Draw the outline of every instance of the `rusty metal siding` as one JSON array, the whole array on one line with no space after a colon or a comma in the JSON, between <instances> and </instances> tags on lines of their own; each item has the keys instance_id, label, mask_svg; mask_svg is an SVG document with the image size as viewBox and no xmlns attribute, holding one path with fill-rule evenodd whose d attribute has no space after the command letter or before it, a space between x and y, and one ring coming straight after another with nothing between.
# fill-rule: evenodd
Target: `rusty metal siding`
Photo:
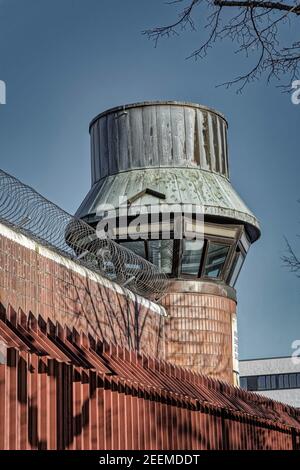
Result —
<instances>
[{"instance_id":1,"label":"rusty metal siding","mask_svg":"<svg viewBox=\"0 0 300 470\"><path fill-rule=\"evenodd\" d=\"M0 320L0 337L4 346L4 363L0 364L0 449L221 449L292 449L298 446L300 439L300 411L249 392L244 391L157 359L102 342L98 339L41 319L37 321L33 317L9 308L7 312L2 309Z\"/></svg>"},{"instance_id":2,"label":"rusty metal siding","mask_svg":"<svg viewBox=\"0 0 300 470\"><path fill-rule=\"evenodd\" d=\"M92 122L90 127L92 160L92 184L107 176L131 169L150 167L191 167L219 173L228 178L227 149L226 136L227 124L223 116L213 110L195 104L172 102L148 102L128 105L104 112Z\"/></svg>"}]
</instances>

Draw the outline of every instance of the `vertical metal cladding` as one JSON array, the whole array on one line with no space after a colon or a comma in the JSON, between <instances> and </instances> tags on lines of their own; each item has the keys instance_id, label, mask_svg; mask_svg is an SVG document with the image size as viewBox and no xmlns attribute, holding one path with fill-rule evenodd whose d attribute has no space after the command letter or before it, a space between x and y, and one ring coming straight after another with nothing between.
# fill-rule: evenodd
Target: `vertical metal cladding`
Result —
<instances>
[{"instance_id":1,"label":"vertical metal cladding","mask_svg":"<svg viewBox=\"0 0 300 470\"><path fill-rule=\"evenodd\" d=\"M92 184L107 176L131 169L155 167L191 167L216 172L228 178L227 131L227 122L221 114L208 108L195 104L171 102L145 102L116 108L106 111L95 118L90 125L91 143Z\"/></svg>"},{"instance_id":2,"label":"vertical metal cladding","mask_svg":"<svg viewBox=\"0 0 300 470\"><path fill-rule=\"evenodd\" d=\"M299 449L300 437L300 414L299 410L173 365L167 362L113 345L101 342L97 337L88 336L62 326L36 320L32 315L26 316L20 309L18 313L9 307L7 312L2 309L0 317L0 339L1 349L0 378L0 449L57 449L152 450L259 449L289 450Z\"/></svg>"}]
</instances>

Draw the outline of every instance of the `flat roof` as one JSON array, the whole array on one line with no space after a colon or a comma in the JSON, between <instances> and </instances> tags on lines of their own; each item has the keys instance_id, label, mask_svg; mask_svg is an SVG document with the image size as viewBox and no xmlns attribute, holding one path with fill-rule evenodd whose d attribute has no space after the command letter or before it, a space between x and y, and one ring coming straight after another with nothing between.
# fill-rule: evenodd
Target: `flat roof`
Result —
<instances>
[{"instance_id":1,"label":"flat roof","mask_svg":"<svg viewBox=\"0 0 300 470\"><path fill-rule=\"evenodd\" d=\"M252 361L269 360L284 359L288 359L292 357L292 355L288 356L282 356L266 357L260 358L244 359L240 359L239 362L248 362Z\"/></svg>"},{"instance_id":2,"label":"flat roof","mask_svg":"<svg viewBox=\"0 0 300 470\"><path fill-rule=\"evenodd\" d=\"M89 125L89 132L95 122L104 115L121 111L126 111L124 110L137 107L154 106L178 106L195 108L206 111L210 112L217 115L223 119L226 123L228 128L228 123L225 117L222 113L218 111L213 108L200 104L187 101L165 100L154 100L152 101L147 101L132 103L125 104L113 107L101 112L92 119Z\"/></svg>"}]
</instances>

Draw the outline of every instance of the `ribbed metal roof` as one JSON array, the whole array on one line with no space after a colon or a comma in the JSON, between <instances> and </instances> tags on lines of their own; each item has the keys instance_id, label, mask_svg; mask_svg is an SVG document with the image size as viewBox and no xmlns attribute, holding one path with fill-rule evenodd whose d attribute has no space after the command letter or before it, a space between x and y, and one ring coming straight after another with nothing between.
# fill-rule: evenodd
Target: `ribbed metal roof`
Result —
<instances>
[{"instance_id":1,"label":"ribbed metal roof","mask_svg":"<svg viewBox=\"0 0 300 470\"><path fill-rule=\"evenodd\" d=\"M216 216L236 220L246 224L250 224L254 229L252 236L253 241L259 237L259 224L255 216L248 208L227 179L219 174L203 170L188 168L163 168L148 168L141 170L132 170L109 176L98 181L91 189L76 213L79 218L85 217L90 222L97 219L96 214L100 212L103 205L110 204L117 208L119 207L119 196L125 196L129 199L147 188L165 194L165 199L159 199L149 194L145 194L132 203L131 207L143 205L178 204L195 204L203 206L204 215Z\"/></svg>"},{"instance_id":2,"label":"ribbed metal roof","mask_svg":"<svg viewBox=\"0 0 300 470\"><path fill-rule=\"evenodd\" d=\"M105 115L112 113L115 113L133 108L136 108L152 106L177 106L198 109L203 111L207 111L215 114L222 118L227 124L227 121L225 117L222 113L215 109L201 104L188 101L168 100L155 100L151 101L145 101L120 105L106 110L100 113L91 120L89 127L90 130L96 120L97 120Z\"/></svg>"}]
</instances>

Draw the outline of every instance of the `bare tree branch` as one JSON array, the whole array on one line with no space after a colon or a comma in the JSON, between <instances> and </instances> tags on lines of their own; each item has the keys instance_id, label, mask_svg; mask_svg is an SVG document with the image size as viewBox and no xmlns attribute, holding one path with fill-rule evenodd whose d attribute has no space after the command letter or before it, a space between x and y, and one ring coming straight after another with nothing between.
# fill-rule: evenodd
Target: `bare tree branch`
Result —
<instances>
[{"instance_id":1,"label":"bare tree branch","mask_svg":"<svg viewBox=\"0 0 300 470\"><path fill-rule=\"evenodd\" d=\"M300 259L295 253L293 249L287 239L286 240L287 250L288 254L287 255L282 257L285 266L292 272L297 274L297 277L300 277Z\"/></svg>"},{"instance_id":2,"label":"bare tree branch","mask_svg":"<svg viewBox=\"0 0 300 470\"><path fill-rule=\"evenodd\" d=\"M157 27L143 31L148 38L154 40L156 46L160 38L176 35L188 28L196 30L197 23L193 17L195 10L199 8L200 18L206 20L203 29L208 32L207 38L187 58L202 59L207 55L209 49L218 41L230 40L238 46L234 53L244 53L251 61L253 65L247 72L220 85L228 86L237 85L237 91L242 91L247 84L260 78L265 74L267 82L273 79L279 80L284 76L288 76L289 86L299 73L300 61L300 39L289 43L286 40L285 29L299 26L300 18L300 0L294 0L294 4L264 0L176 0L168 3L177 4L188 3L180 12L177 21L165 26Z\"/></svg>"},{"instance_id":3,"label":"bare tree branch","mask_svg":"<svg viewBox=\"0 0 300 470\"><path fill-rule=\"evenodd\" d=\"M277 2L265 1L267 2L259 1L240 1L214 0L214 4L218 6L230 7L234 7L251 8L251 9L258 8L273 10L287 11L295 14L300 16L300 5L287 5L283 3Z\"/></svg>"}]
</instances>

